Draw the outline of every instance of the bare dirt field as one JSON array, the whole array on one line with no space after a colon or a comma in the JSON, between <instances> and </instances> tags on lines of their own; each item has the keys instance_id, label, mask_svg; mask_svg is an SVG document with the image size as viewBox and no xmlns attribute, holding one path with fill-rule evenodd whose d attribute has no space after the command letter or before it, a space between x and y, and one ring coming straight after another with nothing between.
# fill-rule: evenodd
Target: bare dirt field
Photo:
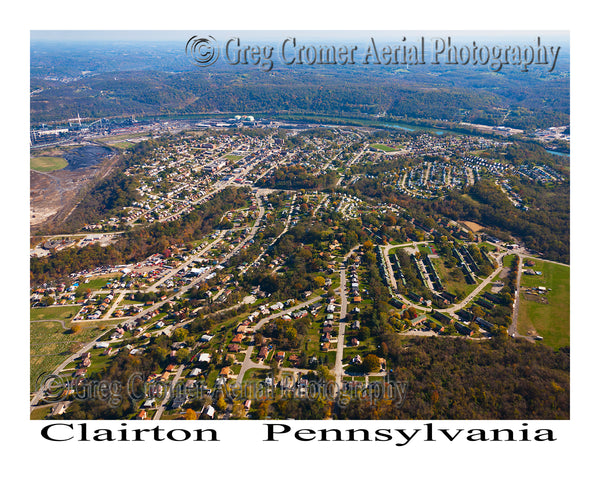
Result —
<instances>
[{"instance_id":1,"label":"bare dirt field","mask_svg":"<svg viewBox=\"0 0 600 480\"><path fill-rule=\"evenodd\" d=\"M459 223L461 223L474 232L477 232L484 228L484 227L474 222L467 221L463 221Z\"/></svg>"},{"instance_id":2,"label":"bare dirt field","mask_svg":"<svg viewBox=\"0 0 600 480\"><path fill-rule=\"evenodd\" d=\"M32 229L39 226L56 215L60 212L73 206L77 194L93 177L96 172L70 171L62 170L50 173L39 172L32 170L30 172L30 225Z\"/></svg>"},{"instance_id":3,"label":"bare dirt field","mask_svg":"<svg viewBox=\"0 0 600 480\"><path fill-rule=\"evenodd\" d=\"M49 172L40 172L30 169L30 226L33 234L41 228L49 228L50 230L64 220L72 211L76 205L78 195L93 179L102 177L110 172L118 156L112 156L101 163L87 168L79 168L75 170L65 169Z\"/></svg>"}]
</instances>

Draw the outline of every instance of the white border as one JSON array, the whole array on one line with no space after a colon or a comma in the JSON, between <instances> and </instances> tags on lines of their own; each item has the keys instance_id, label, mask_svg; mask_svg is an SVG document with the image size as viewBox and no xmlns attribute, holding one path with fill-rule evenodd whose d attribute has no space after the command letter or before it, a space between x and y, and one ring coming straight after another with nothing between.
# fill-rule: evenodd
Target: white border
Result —
<instances>
[{"instance_id":1,"label":"white border","mask_svg":"<svg viewBox=\"0 0 600 480\"><path fill-rule=\"evenodd\" d=\"M3 302L8 306L4 319L3 365L9 388L3 388L3 436L11 442L6 457L23 471L50 479L79 474L87 478L146 474L163 475L233 475L254 478L273 476L365 477L373 474L439 476L443 478L521 478L528 474L549 478L565 478L571 470L598 471L592 466L597 392L595 314L594 291L596 276L586 272L596 271L599 263L594 255L597 211L592 207L598 170L594 140L599 136L590 109L598 106L594 72L597 60L594 15L562 1L526 2L510 0L488 4L481 2L343 2L327 3L311 0L297 4L278 2L232 2L216 3L171 1L125 2L108 0L90 3L78 1L31 2L17 7L18 13L6 13L2 37L4 49L2 130L5 149L2 197L5 223L3 246L5 269L3 276ZM262 422L219 422L218 428L228 440L215 445L148 443L133 444L87 443L51 444L40 439L41 422L31 422L23 397L28 394L28 311L18 305L27 305L28 277L28 116L29 30L58 29L229 30L241 29L446 30L571 30L572 120L572 295L571 336L572 352L572 414L569 422L542 422L543 426L552 425L560 440L551 444L423 444L397 448L386 444L300 443L263 444ZM451 428L476 428L481 422L447 422ZM489 429L498 422L484 422ZM363 422L349 422L356 428Z\"/></svg>"}]
</instances>

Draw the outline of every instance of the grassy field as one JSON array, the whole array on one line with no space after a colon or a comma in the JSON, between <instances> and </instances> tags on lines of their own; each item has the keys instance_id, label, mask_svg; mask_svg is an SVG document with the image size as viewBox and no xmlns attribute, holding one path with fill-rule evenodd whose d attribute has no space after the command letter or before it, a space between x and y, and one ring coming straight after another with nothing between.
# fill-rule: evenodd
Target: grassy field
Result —
<instances>
[{"instance_id":1,"label":"grassy field","mask_svg":"<svg viewBox=\"0 0 600 480\"><path fill-rule=\"evenodd\" d=\"M533 275L521 275L521 287L545 287L549 290L547 294L538 296L529 295L526 297L521 289L520 294L518 329L519 333L526 335L535 334L542 336L544 343L554 348L569 345L570 341L570 267L551 263L536 259L532 269L543 272L541 276Z\"/></svg>"},{"instance_id":2,"label":"grassy field","mask_svg":"<svg viewBox=\"0 0 600 480\"><path fill-rule=\"evenodd\" d=\"M52 410L52 406L47 406L45 407L37 408L30 413L30 420L41 420L45 419L46 416L51 414Z\"/></svg>"},{"instance_id":3,"label":"grassy field","mask_svg":"<svg viewBox=\"0 0 600 480\"><path fill-rule=\"evenodd\" d=\"M390 152L398 150L394 148L386 145L380 144L371 144L370 147L385 151L386 152Z\"/></svg>"},{"instance_id":4,"label":"grassy field","mask_svg":"<svg viewBox=\"0 0 600 480\"><path fill-rule=\"evenodd\" d=\"M100 276L96 276L93 278L89 279L88 283L81 281L79 286L77 287L76 292L78 294L83 294L89 289L93 291L101 289L105 287L109 280L121 277L122 274L107 274Z\"/></svg>"},{"instance_id":5,"label":"grassy field","mask_svg":"<svg viewBox=\"0 0 600 480\"><path fill-rule=\"evenodd\" d=\"M507 254L509 255L505 255L502 260L504 266L507 267L511 266L514 258L516 256L513 254Z\"/></svg>"},{"instance_id":6,"label":"grassy field","mask_svg":"<svg viewBox=\"0 0 600 480\"><path fill-rule=\"evenodd\" d=\"M131 142L125 141L119 141L121 142L116 142L112 144L110 144L111 146L116 147L122 149L129 149L133 148L136 144Z\"/></svg>"},{"instance_id":7,"label":"grassy field","mask_svg":"<svg viewBox=\"0 0 600 480\"><path fill-rule=\"evenodd\" d=\"M30 168L37 171L42 172L48 172L62 169L66 167L68 163L65 159L61 157L45 156L41 156L37 157L30 157Z\"/></svg>"},{"instance_id":8,"label":"grassy field","mask_svg":"<svg viewBox=\"0 0 600 480\"><path fill-rule=\"evenodd\" d=\"M38 308L30 308L30 320L68 320L78 312L81 308L81 306L50 306L52 307Z\"/></svg>"},{"instance_id":9,"label":"grassy field","mask_svg":"<svg viewBox=\"0 0 600 480\"><path fill-rule=\"evenodd\" d=\"M132 138L139 139L145 139L152 135L144 132L139 132L137 133L127 133L107 136L102 138L102 143L113 143L117 141L123 140L134 139Z\"/></svg>"},{"instance_id":10,"label":"grassy field","mask_svg":"<svg viewBox=\"0 0 600 480\"><path fill-rule=\"evenodd\" d=\"M461 291L466 296L474 290L478 286L475 284L468 284L466 281L461 269L457 267L447 268L444 264L443 258L431 258L432 261L439 275L445 290L453 294L457 294Z\"/></svg>"},{"instance_id":11,"label":"grassy field","mask_svg":"<svg viewBox=\"0 0 600 480\"><path fill-rule=\"evenodd\" d=\"M36 321L30 322L30 386L33 390L37 379L41 374L50 372L81 345L89 341L100 334L105 326L114 325L119 322L91 322L82 325L82 330L74 334L70 333L70 322L67 315L80 307L48 307L31 309L32 320L58 319L63 321Z\"/></svg>"},{"instance_id":12,"label":"grassy field","mask_svg":"<svg viewBox=\"0 0 600 480\"><path fill-rule=\"evenodd\" d=\"M245 157L241 155L229 154L227 154L223 157L229 160L236 161L241 159Z\"/></svg>"}]
</instances>

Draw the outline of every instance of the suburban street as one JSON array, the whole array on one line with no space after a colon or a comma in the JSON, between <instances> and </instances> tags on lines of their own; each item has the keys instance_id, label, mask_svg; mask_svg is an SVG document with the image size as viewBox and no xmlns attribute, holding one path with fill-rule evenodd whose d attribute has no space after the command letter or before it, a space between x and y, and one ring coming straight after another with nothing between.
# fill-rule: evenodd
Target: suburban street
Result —
<instances>
[{"instance_id":1,"label":"suburban street","mask_svg":"<svg viewBox=\"0 0 600 480\"><path fill-rule=\"evenodd\" d=\"M345 263L352 254L358 247L357 245L345 255L340 267L340 283L339 292L341 301L340 302L340 316L338 338L337 342L336 357L334 369L335 380L339 391L341 391L343 374L343 353L345 342L345 333L346 323L345 318L347 314L346 278L346 272Z\"/></svg>"},{"instance_id":2,"label":"suburban street","mask_svg":"<svg viewBox=\"0 0 600 480\"><path fill-rule=\"evenodd\" d=\"M345 291L346 289L346 272L345 265L342 264L340 271L340 286L339 291L341 300L340 303L340 316L338 338L337 342L336 357L334 369L335 380L338 387L338 391L341 391L343 370L343 366L342 363L345 338L344 339L346 325L345 318L347 311L347 299Z\"/></svg>"},{"instance_id":3,"label":"suburban street","mask_svg":"<svg viewBox=\"0 0 600 480\"><path fill-rule=\"evenodd\" d=\"M167 405L171 398L172 394L183 371L185 366L183 363L178 368L167 390L164 395L163 399L160 405L154 415L153 420L159 420L161 417Z\"/></svg>"},{"instance_id":4,"label":"suburban street","mask_svg":"<svg viewBox=\"0 0 600 480\"><path fill-rule=\"evenodd\" d=\"M302 303L282 311L270 315L260 320L254 328L255 333L267 323L274 319L282 316L288 314L288 315L297 310L305 308L321 299L318 295ZM240 372L237 377L237 384L240 384L247 370L251 368L271 368L269 367L252 361L251 356L255 345L251 345L246 349L246 354Z\"/></svg>"},{"instance_id":5,"label":"suburban street","mask_svg":"<svg viewBox=\"0 0 600 480\"><path fill-rule=\"evenodd\" d=\"M517 325L519 308L519 300L520 294L519 294L522 271L522 259L521 255L517 255L518 264L517 275L515 296L513 308L512 320L511 324L508 329L508 334L512 336L518 335L517 329Z\"/></svg>"}]
</instances>

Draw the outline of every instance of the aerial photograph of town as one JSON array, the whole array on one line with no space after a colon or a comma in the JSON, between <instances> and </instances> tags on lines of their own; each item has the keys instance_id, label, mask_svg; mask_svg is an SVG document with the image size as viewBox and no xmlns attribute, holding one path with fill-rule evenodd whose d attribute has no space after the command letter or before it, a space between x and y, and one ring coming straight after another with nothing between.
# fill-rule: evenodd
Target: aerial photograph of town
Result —
<instances>
[{"instance_id":1,"label":"aerial photograph of town","mask_svg":"<svg viewBox=\"0 0 600 480\"><path fill-rule=\"evenodd\" d=\"M570 53L568 32L424 32L150 31L133 36L121 31L30 31L29 309L30 323L30 420L570 420Z\"/></svg>"}]
</instances>

